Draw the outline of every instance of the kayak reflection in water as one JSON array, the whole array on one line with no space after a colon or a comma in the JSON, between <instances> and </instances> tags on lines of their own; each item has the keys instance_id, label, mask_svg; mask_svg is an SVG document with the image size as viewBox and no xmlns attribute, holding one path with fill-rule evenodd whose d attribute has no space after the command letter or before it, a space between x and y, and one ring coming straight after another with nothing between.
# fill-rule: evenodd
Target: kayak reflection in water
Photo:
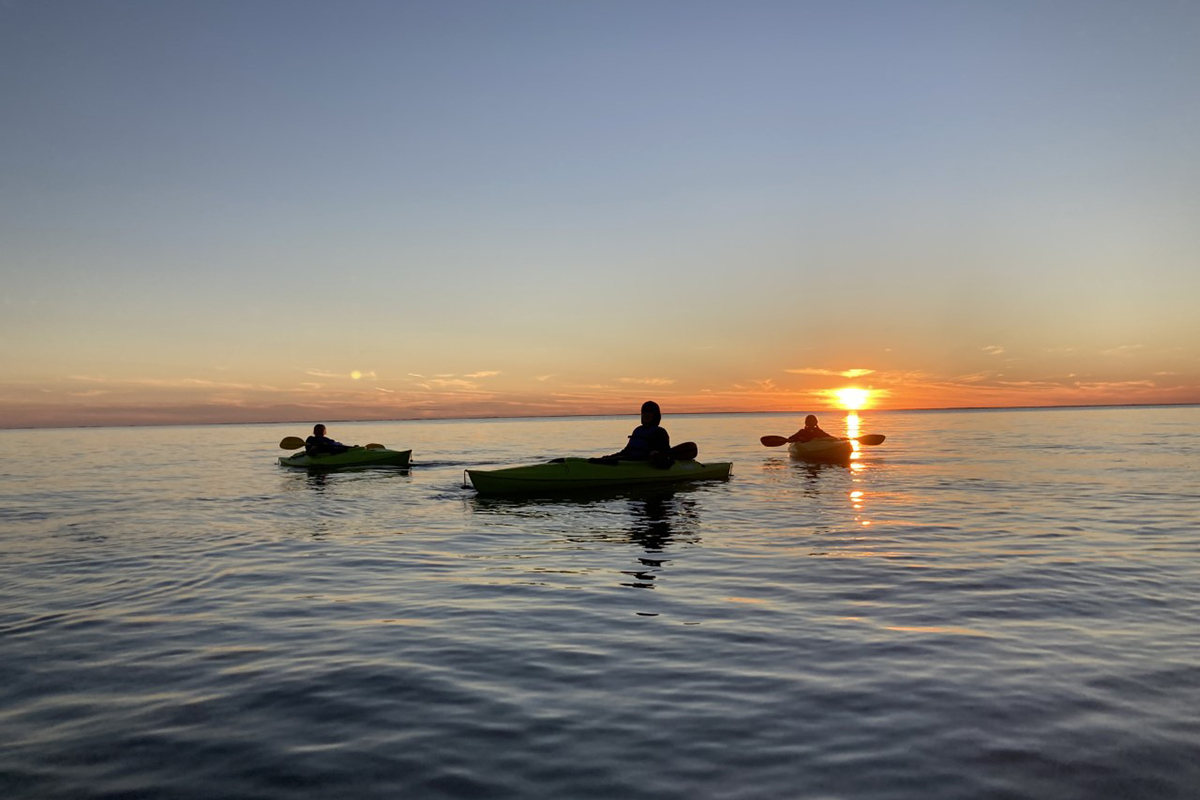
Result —
<instances>
[{"instance_id":1,"label":"kayak reflection in water","mask_svg":"<svg viewBox=\"0 0 1200 800\"><path fill-rule=\"evenodd\" d=\"M671 448L669 433L661 426L661 409L655 401L646 401L641 407L641 424L630 434L628 443L622 450L602 459L591 459L595 461L628 460L649 461L655 466L670 467L675 459L693 460L697 453L696 445L690 441Z\"/></svg>"},{"instance_id":2,"label":"kayak reflection in water","mask_svg":"<svg viewBox=\"0 0 1200 800\"><path fill-rule=\"evenodd\" d=\"M322 424L315 424L313 431L313 435L308 437L305 442L305 453L310 456L343 453L353 448L325 436L326 426Z\"/></svg>"},{"instance_id":3,"label":"kayak reflection in water","mask_svg":"<svg viewBox=\"0 0 1200 800\"><path fill-rule=\"evenodd\" d=\"M789 442L798 442L802 443L818 439L834 439L838 438L824 431L819 427L816 415L808 415L805 419L805 427L786 439Z\"/></svg>"}]
</instances>

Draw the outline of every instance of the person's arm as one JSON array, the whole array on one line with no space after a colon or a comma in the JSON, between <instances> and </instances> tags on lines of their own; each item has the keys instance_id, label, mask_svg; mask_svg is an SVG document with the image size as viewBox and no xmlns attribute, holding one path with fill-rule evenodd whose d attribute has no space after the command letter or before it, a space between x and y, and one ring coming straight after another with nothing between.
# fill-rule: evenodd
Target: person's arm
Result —
<instances>
[{"instance_id":1,"label":"person's arm","mask_svg":"<svg viewBox=\"0 0 1200 800\"><path fill-rule=\"evenodd\" d=\"M309 454L337 454L348 451L351 448L326 436L317 437L309 437L313 444L312 452Z\"/></svg>"},{"instance_id":2,"label":"person's arm","mask_svg":"<svg viewBox=\"0 0 1200 800\"><path fill-rule=\"evenodd\" d=\"M668 432L663 427L658 427L651 433L651 457L658 457L670 455L670 440Z\"/></svg>"},{"instance_id":3,"label":"person's arm","mask_svg":"<svg viewBox=\"0 0 1200 800\"><path fill-rule=\"evenodd\" d=\"M604 459L619 459L625 456L629 448L629 444L627 440L626 446L616 452L606 456L600 457ZM626 438L628 439L632 439L632 434Z\"/></svg>"}]
</instances>

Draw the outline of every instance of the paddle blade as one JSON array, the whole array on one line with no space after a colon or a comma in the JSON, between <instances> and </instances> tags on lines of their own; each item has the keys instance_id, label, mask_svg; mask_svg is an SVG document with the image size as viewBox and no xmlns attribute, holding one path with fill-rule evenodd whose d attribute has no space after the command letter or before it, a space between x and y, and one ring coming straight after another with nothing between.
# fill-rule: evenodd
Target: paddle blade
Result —
<instances>
[{"instance_id":1,"label":"paddle blade","mask_svg":"<svg viewBox=\"0 0 1200 800\"><path fill-rule=\"evenodd\" d=\"M784 437L768 435L769 436L762 436L760 440L763 445L767 447L776 447L784 445L788 443L788 439Z\"/></svg>"},{"instance_id":2,"label":"paddle blade","mask_svg":"<svg viewBox=\"0 0 1200 800\"><path fill-rule=\"evenodd\" d=\"M377 443L369 443L363 446L366 449L386 449L385 445Z\"/></svg>"},{"instance_id":3,"label":"paddle blade","mask_svg":"<svg viewBox=\"0 0 1200 800\"><path fill-rule=\"evenodd\" d=\"M865 445L878 445L883 443L886 437L883 435L875 434L874 434L857 437L857 441Z\"/></svg>"},{"instance_id":4,"label":"paddle blade","mask_svg":"<svg viewBox=\"0 0 1200 800\"><path fill-rule=\"evenodd\" d=\"M279 447L286 450L294 450L302 448L305 446L305 441L299 437L289 436L281 440Z\"/></svg>"}]
</instances>

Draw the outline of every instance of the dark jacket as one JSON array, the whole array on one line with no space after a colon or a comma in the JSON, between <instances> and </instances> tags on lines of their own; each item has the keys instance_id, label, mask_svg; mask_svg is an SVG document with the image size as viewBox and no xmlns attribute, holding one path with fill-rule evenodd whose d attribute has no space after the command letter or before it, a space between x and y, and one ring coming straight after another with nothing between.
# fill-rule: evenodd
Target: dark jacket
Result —
<instances>
[{"instance_id":1,"label":"dark jacket","mask_svg":"<svg viewBox=\"0 0 1200 800\"><path fill-rule=\"evenodd\" d=\"M790 440L802 443L818 439L832 439L836 438L818 427L808 428L806 427L793 435Z\"/></svg>"},{"instance_id":2,"label":"dark jacket","mask_svg":"<svg viewBox=\"0 0 1200 800\"><path fill-rule=\"evenodd\" d=\"M660 426L651 426L639 425L629 437L629 442L623 450L614 455L619 458L630 460L647 460L651 458L651 453L656 452L663 456L667 456L670 450L670 441L668 432Z\"/></svg>"},{"instance_id":3,"label":"dark jacket","mask_svg":"<svg viewBox=\"0 0 1200 800\"><path fill-rule=\"evenodd\" d=\"M310 456L328 454L337 454L348 451L351 448L326 436L318 436L312 435L307 438L305 444L305 453Z\"/></svg>"}]
</instances>

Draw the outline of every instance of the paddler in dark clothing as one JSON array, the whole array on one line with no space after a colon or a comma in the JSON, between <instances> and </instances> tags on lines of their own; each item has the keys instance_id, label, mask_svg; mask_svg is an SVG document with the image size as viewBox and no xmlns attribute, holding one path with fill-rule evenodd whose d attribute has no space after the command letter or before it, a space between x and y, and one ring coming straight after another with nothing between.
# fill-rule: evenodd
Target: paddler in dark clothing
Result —
<instances>
[{"instance_id":1,"label":"paddler in dark clothing","mask_svg":"<svg viewBox=\"0 0 1200 800\"><path fill-rule=\"evenodd\" d=\"M675 459L688 460L694 459L697 454L697 446L692 442L686 442L671 448L668 431L661 427L661 409L655 401L646 401L641 408L641 424L630 434L628 443L624 449L602 459L591 459L602 463L614 463L618 460L650 461L655 467L668 468L673 464Z\"/></svg>"},{"instance_id":2,"label":"paddler in dark clothing","mask_svg":"<svg viewBox=\"0 0 1200 800\"><path fill-rule=\"evenodd\" d=\"M800 430L788 438L787 441L804 443L816 439L835 439L837 438L824 431L819 427L816 415L808 415L805 419L805 426Z\"/></svg>"},{"instance_id":3,"label":"paddler in dark clothing","mask_svg":"<svg viewBox=\"0 0 1200 800\"><path fill-rule=\"evenodd\" d=\"M315 424L313 431L313 435L308 437L305 442L305 453L310 456L344 453L352 448L325 436L326 426L322 424Z\"/></svg>"},{"instance_id":4,"label":"paddler in dark clothing","mask_svg":"<svg viewBox=\"0 0 1200 800\"><path fill-rule=\"evenodd\" d=\"M628 442L624 449L610 457L626 460L654 460L661 457L669 457L671 449L668 431L661 427L661 410L655 401L646 401L641 407L641 424L630 434Z\"/></svg>"}]
</instances>

